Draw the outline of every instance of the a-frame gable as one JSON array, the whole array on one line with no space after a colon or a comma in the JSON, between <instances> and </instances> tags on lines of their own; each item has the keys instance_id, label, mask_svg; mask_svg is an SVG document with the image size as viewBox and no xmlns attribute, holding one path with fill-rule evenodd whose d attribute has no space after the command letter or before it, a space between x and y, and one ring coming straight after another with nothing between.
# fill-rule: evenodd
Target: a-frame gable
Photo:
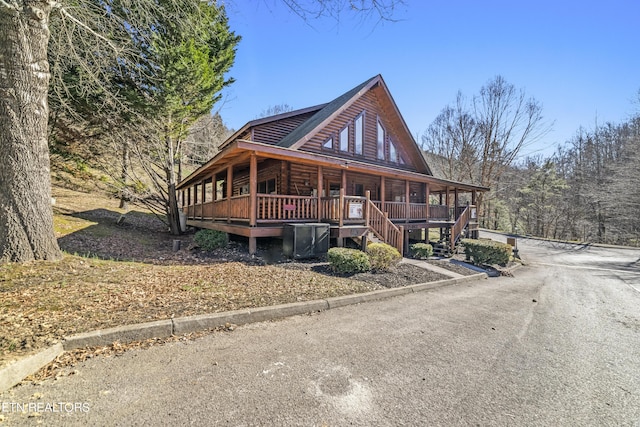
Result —
<instances>
[{"instance_id":1,"label":"a-frame gable","mask_svg":"<svg viewBox=\"0 0 640 427\"><path fill-rule=\"evenodd\" d=\"M288 148L315 152L362 161L381 164L431 175L431 172L386 86L381 76L377 75L359 85L327 104L313 116L280 141L277 145ZM379 148L380 133L384 135L382 152Z\"/></svg>"}]
</instances>

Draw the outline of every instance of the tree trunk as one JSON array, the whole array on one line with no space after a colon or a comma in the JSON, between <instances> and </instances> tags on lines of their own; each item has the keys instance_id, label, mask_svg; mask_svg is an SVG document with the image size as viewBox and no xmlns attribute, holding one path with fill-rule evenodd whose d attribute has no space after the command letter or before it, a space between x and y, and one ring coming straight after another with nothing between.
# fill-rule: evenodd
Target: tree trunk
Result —
<instances>
[{"instance_id":1,"label":"tree trunk","mask_svg":"<svg viewBox=\"0 0 640 427\"><path fill-rule=\"evenodd\" d=\"M128 175L129 155L128 141L124 141L122 148L122 154L121 177L121 185L124 187L121 192L120 199L120 203L119 208L124 209L128 209L129 197L126 188L127 179Z\"/></svg>"},{"instance_id":2,"label":"tree trunk","mask_svg":"<svg viewBox=\"0 0 640 427\"><path fill-rule=\"evenodd\" d=\"M176 192L175 163L174 146L167 127L165 127L165 140L168 154L167 158L166 171L165 169L168 185L168 194L167 217L170 229L171 235L180 235L182 232L180 225L177 201Z\"/></svg>"},{"instance_id":3,"label":"tree trunk","mask_svg":"<svg viewBox=\"0 0 640 427\"><path fill-rule=\"evenodd\" d=\"M0 5L0 147L3 159L0 164L0 262L24 262L34 260L52 260L62 258L53 227L53 215L51 205L50 168L47 138L47 126L48 112L47 95L50 76L47 58L47 47L50 33L48 27L51 8L46 1L25 1L19 2L21 9L11 9L6 5Z\"/></svg>"}]
</instances>

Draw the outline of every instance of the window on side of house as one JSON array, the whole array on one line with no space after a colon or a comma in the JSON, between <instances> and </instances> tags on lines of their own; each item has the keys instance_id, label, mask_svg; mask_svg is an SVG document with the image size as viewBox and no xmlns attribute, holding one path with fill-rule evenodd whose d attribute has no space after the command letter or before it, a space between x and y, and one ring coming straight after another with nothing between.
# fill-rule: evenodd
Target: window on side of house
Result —
<instances>
[{"instance_id":1,"label":"window on side of house","mask_svg":"<svg viewBox=\"0 0 640 427\"><path fill-rule=\"evenodd\" d=\"M333 148L333 138L331 137L329 137L323 144L322 148L328 150L332 150Z\"/></svg>"},{"instance_id":2,"label":"window on side of house","mask_svg":"<svg viewBox=\"0 0 640 427\"><path fill-rule=\"evenodd\" d=\"M377 126L377 157L380 161L385 159L385 130L380 121L378 119Z\"/></svg>"},{"instance_id":3,"label":"window on side of house","mask_svg":"<svg viewBox=\"0 0 640 427\"><path fill-rule=\"evenodd\" d=\"M340 132L339 139L339 149L344 152L349 151L349 126L347 126Z\"/></svg>"},{"instance_id":4,"label":"window on side of house","mask_svg":"<svg viewBox=\"0 0 640 427\"><path fill-rule=\"evenodd\" d=\"M355 119L354 139L354 153L358 155L363 155L364 126L364 113L362 113Z\"/></svg>"}]
</instances>

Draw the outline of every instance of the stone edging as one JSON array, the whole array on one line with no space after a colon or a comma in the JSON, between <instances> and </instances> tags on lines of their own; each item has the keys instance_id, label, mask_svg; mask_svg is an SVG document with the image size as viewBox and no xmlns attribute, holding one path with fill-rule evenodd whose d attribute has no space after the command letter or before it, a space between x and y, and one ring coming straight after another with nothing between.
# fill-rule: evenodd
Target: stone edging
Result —
<instances>
[{"instance_id":1,"label":"stone edging","mask_svg":"<svg viewBox=\"0 0 640 427\"><path fill-rule=\"evenodd\" d=\"M332 309L344 306L356 304L448 286L488 277L485 272L464 277L449 279L397 288L378 290L365 293L342 296L310 301L200 315L121 326L64 337L63 342L42 350L34 354L15 361L0 369L0 393L9 389L45 366L66 351L85 347L106 346L116 342L127 342L166 337L211 329L229 324L240 325L271 320Z\"/></svg>"}]
</instances>

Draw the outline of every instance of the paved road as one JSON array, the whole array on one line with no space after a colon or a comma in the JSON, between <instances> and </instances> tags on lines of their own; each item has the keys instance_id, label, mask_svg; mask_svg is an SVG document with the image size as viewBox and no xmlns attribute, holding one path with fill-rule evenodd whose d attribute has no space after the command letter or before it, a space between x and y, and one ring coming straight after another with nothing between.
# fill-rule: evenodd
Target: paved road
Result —
<instances>
[{"instance_id":1,"label":"paved road","mask_svg":"<svg viewBox=\"0 0 640 427\"><path fill-rule=\"evenodd\" d=\"M195 341L173 343L112 358L95 358L75 367L78 373L39 385L18 387L0 396L5 412L1 414L9 426L41 422L46 425L293 425L317 426L352 425L552 425L591 426L614 425L640 426L640 251L588 247L519 240L520 251L532 264L516 271L516 278L497 278L279 321L246 326L229 333L216 333ZM65 404L56 408L62 412L44 412L35 417L7 412L7 404Z\"/></svg>"}]
</instances>

